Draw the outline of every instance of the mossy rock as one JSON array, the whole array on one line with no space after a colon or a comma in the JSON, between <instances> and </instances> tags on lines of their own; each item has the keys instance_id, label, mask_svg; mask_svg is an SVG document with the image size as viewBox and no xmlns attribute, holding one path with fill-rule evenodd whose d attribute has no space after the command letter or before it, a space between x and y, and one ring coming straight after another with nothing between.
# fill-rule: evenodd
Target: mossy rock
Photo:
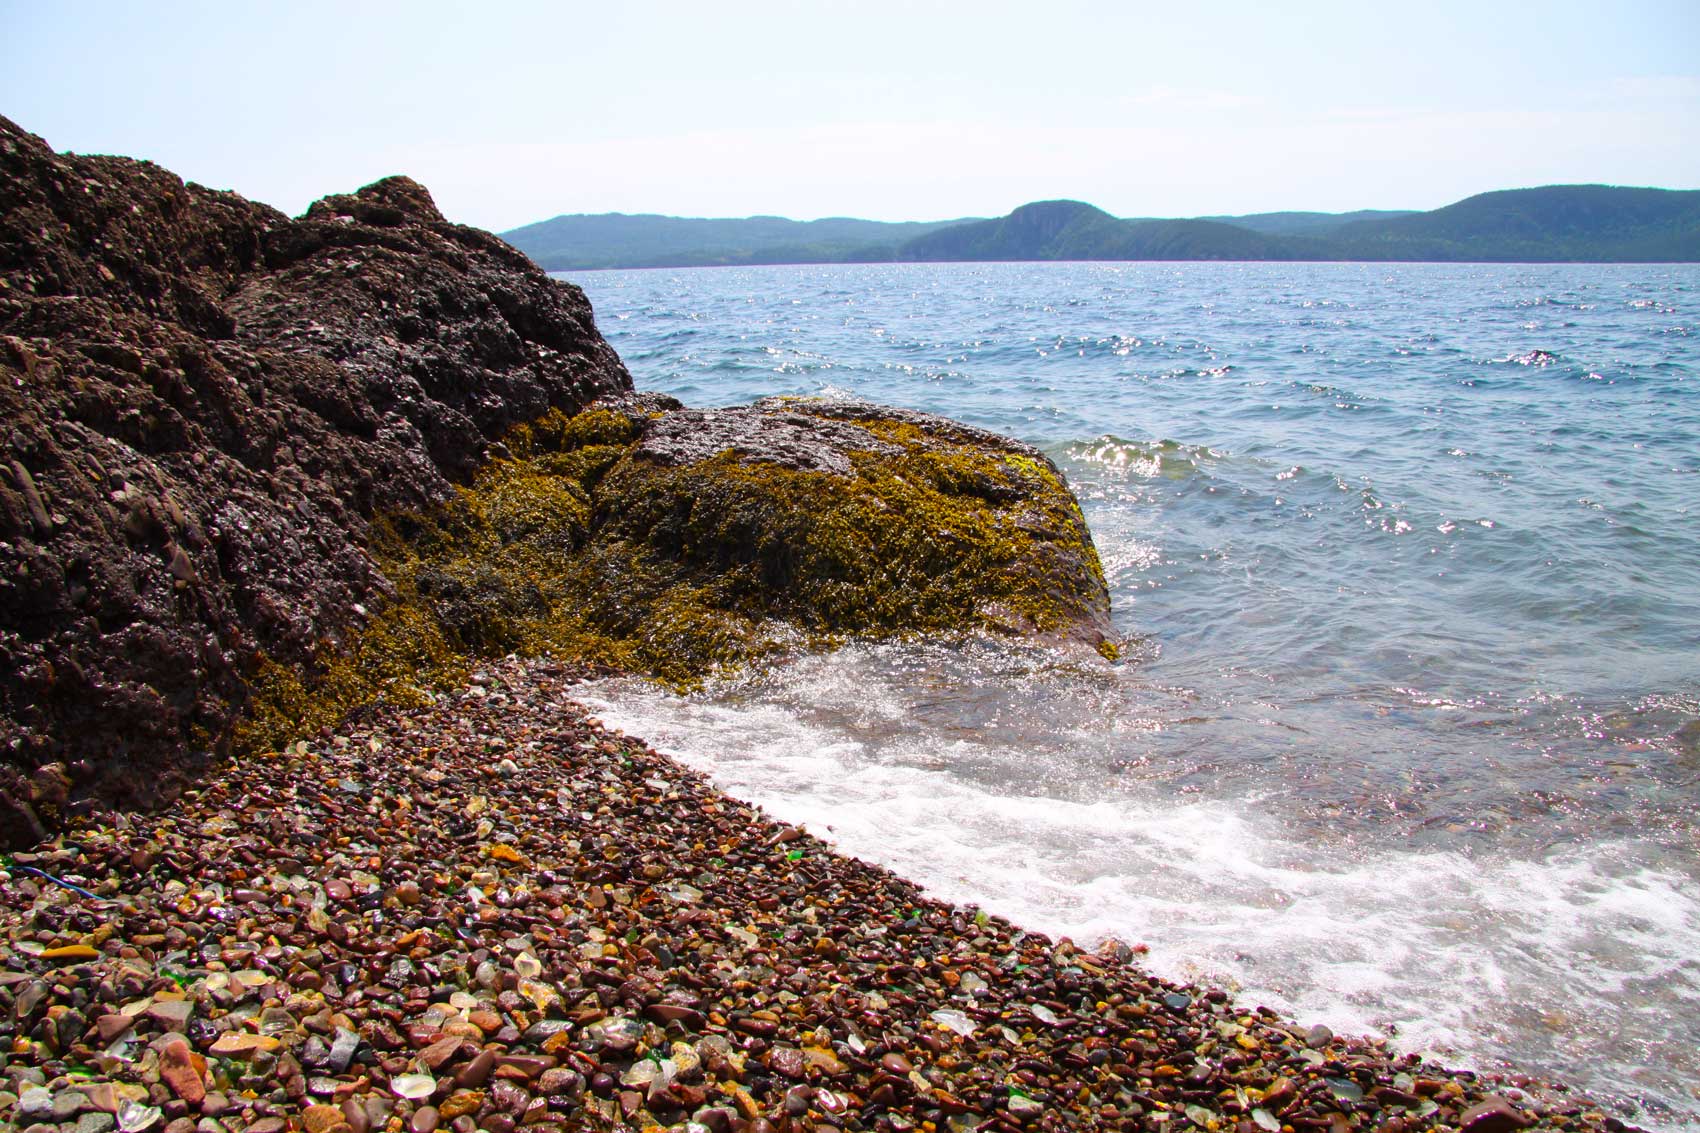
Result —
<instances>
[{"instance_id":1,"label":"mossy rock","mask_svg":"<svg viewBox=\"0 0 1700 1133\"><path fill-rule=\"evenodd\" d=\"M983 632L1090 648L1114 658L1106 583L1081 511L1058 469L1036 448L941 417L861 403L787 398L716 410L688 410L669 398L647 395L598 404L576 416L553 414L514 431L504 442L509 456L492 462L449 505L430 515L393 516L379 526L373 553L396 588L395 610L379 617L383 642L357 642L352 654L395 685L395 668L374 655L386 649L429 656L432 672L453 673L445 658L539 652L649 674L680 687L774 654L833 645L851 637L888 637L945 631ZM344 707L351 701L349 665L333 659L321 679ZM407 648L399 629L428 640Z\"/></svg>"},{"instance_id":2,"label":"mossy rock","mask_svg":"<svg viewBox=\"0 0 1700 1133\"><path fill-rule=\"evenodd\" d=\"M773 398L746 408L673 412L656 420L597 489L595 544L643 553L666 564L661 588L714 586L725 605L755 620L780 620L810 636L895 634L965 628L1101 643L1107 640L1109 604L1101 568L1080 510L1057 469L1037 449L944 419L866 404Z\"/></svg>"}]
</instances>

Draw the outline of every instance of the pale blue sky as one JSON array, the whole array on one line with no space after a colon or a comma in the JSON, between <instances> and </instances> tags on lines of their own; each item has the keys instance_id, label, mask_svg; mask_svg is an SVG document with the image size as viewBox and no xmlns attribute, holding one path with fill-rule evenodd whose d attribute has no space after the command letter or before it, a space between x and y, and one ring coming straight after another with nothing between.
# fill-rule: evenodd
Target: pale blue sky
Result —
<instances>
[{"instance_id":1,"label":"pale blue sky","mask_svg":"<svg viewBox=\"0 0 1700 1133\"><path fill-rule=\"evenodd\" d=\"M1028 200L1074 196L1124 216L1173 216L1297 209L1432 208L1484 190L1576 181L1700 188L1700 0L1383 3L1219 0L1187 4L1028 2L685 3L599 0L595 3L142 3L0 0L0 112L64 150L145 156L189 178L300 213L312 199L401 171L425 183L450 218L499 230L569 211L931 219L1002 213Z\"/></svg>"}]
</instances>

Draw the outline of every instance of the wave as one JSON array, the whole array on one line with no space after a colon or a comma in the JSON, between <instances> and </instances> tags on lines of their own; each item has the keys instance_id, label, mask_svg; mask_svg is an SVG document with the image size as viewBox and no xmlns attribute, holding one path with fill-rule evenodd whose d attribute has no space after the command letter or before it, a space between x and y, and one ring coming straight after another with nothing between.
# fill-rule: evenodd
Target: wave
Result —
<instances>
[{"instance_id":1,"label":"wave","mask_svg":"<svg viewBox=\"0 0 1700 1133\"><path fill-rule=\"evenodd\" d=\"M1665 1042L1679 1014L1700 1008L1700 901L1683 872L1646 843L1620 839L1527 852L1406 849L1372 835L1320 843L1270 820L1271 801L1212 787L1208 765L1190 775L1203 789L1180 793L1147 762L1147 737L1212 725L1175 689L1146 715L1124 711L1090 725L1028 715L1044 699L1093 714L1104 691L1049 681L1046 697L997 695L997 682L1035 680L1031 666L913 653L892 664L893 651L854 649L684 699L627 681L588 685L579 695L609 724L643 736L787 821L800 822L844 852L890 867L947 900L981 906L1029 927L1087 942L1109 937L1149 946L1148 964L1163 976L1224 987L1240 999L1343 1031L1387 1034L1398 1047L1489 1069L1510 1063L1625 1100L1651 1126L1699 1119L1683 1092L1700 1068L1693 1049Z\"/></svg>"},{"instance_id":2,"label":"wave","mask_svg":"<svg viewBox=\"0 0 1700 1133\"><path fill-rule=\"evenodd\" d=\"M1059 453L1072 463L1091 466L1107 474L1127 477L1180 479L1192 476L1230 457L1229 453L1211 447L1169 440L1133 441L1111 435L1106 435L1087 441L1070 442L1060 446L1051 446L1054 454Z\"/></svg>"}]
</instances>

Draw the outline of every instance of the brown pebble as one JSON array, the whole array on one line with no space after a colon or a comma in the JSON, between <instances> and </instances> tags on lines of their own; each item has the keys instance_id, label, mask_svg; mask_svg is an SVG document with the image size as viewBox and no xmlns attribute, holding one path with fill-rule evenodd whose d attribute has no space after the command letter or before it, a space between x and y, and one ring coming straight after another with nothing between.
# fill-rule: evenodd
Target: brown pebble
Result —
<instances>
[{"instance_id":1,"label":"brown pebble","mask_svg":"<svg viewBox=\"0 0 1700 1133\"><path fill-rule=\"evenodd\" d=\"M664 1025L677 1021L685 1030L694 1032L702 1030L706 1020L701 1012L691 1008L675 1004L662 1003L648 1005L643 1013L651 1019Z\"/></svg>"},{"instance_id":2,"label":"brown pebble","mask_svg":"<svg viewBox=\"0 0 1700 1133\"><path fill-rule=\"evenodd\" d=\"M1263 1105L1272 1112L1279 1113L1280 1109L1294 1100L1298 1095L1298 1088L1292 1080L1285 1077L1279 1077L1264 1090Z\"/></svg>"},{"instance_id":3,"label":"brown pebble","mask_svg":"<svg viewBox=\"0 0 1700 1133\"><path fill-rule=\"evenodd\" d=\"M179 1038L167 1042L159 1051L159 1076L181 1100L190 1105L198 1105L206 1095L205 1085L200 1072L195 1068L193 1055L186 1041Z\"/></svg>"},{"instance_id":4,"label":"brown pebble","mask_svg":"<svg viewBox=\"0 0 1700 1133\"><path fill-rule=\"evenodd\" d=\"M517 1054L505 1054L497 1056L498 1070L515 1071L519 1080L527 1081L536 1079L545 1071L555 1066L557 1061L554 1057Z\"/></svg>"},{"instance_id":5,"label":"brown pebble","mask_svg":"<svg viewBox=\"0 0 1700 1133\"><path fill-rule=\"evenodd\" d=\"M801 1079L805 1072L805 1059L803 1053L795 1047L777 1046L768 1052L765 1062L768 1068L776 1073L792 1079Z\"/></svg>"},{"instance_id":6,"label":"brown pebble","mask_svg":"<svg viewBox=\"0 0 1700 1133\"><path fill-rule=\"evenodd\" d=\"M440 1121L439 1111L432 1105L424 1105L414 1112L409 1123L410 1133L431 1133L438 1128Z\"/></svg>"},{"instance_id":7,"label":"brown pebble","mask_svg":"<svg viewBox=\"0 0 1700 1133\"><path fill-rule=\"evenodd\" d=\"M790 1088L786 1093L783 1100L783 1108L790 1117L800 1117L807 1113L813 1098L813 1090L805 1085L798 1085Z\"/></svg>"},{"instance_id":8,"label":"brown pebble","mask_svg":"<svg viewBox=\"0 0 1700 1133\"><path fill-rule=\"evenodd\" d=\"M455 1076L454 1082L459 1086L474 1089L481 1086L487 1081L496 1065L498 1055L494 1048L487 1047L482 1050L464 1067Z\"/></svg>"},{"instance_id":9,"label":"brown pebble","mask_svg":"<svg viewBox=\"0 0 1700 1133\"><path fill-rule=\"evenodd\" d=\"M133 1017L115 1013L111 1013L103 1016L96 1021L97 1032L102 1043L109 1044L133 1028L135 1021Z\"/></svg>"},{"instance_id":10,"label":"brown pebble","mask_svg":"<svg viewBox=\"0 0 1700 1133\"><path fill-rule=\"evenodd\" d=\"M325 1133L334 1126L345 1124L345 1116L339 1107L325 1104L315 1104L307 1107L302 1113L302 1120L307 1133Z\"/></svg>"},{"instance_id":11,"label":"brown pebble","mask_svg":"<svg viewBox=\"0 0 1700 1133\"><path fill-rule=\"evenodd\" d=\"M439 1069L458 1054L463 1044L464 1040L458 1036L449 1036L434 1041L419 1051L416 1057L433 1070Z\"/></svg>"},{"instance_id":12,"label":"brown pebble","mask_svg":"<svg viewBox=\"0 0 1700 1133\"><path fill-rule=\"evenodd\" d=\"M1534 1123L1504 1099L1490 1098L1465 1110L1459 1115L1458 1124L1463 1133L1512 1133Z\"/></svg>"},{"instance_id":13,"label":"brown pebble","mask_svg":"<svg viewBox=\"0 0 1700 1133\"><path fill-rule=\"evenodd\" d=\"M350 1126L354 1133L369 1133L371 1123L364 1104L352 1096L343 1101L341 1108L345 1120Z\"/></svg>"}]
</instances>

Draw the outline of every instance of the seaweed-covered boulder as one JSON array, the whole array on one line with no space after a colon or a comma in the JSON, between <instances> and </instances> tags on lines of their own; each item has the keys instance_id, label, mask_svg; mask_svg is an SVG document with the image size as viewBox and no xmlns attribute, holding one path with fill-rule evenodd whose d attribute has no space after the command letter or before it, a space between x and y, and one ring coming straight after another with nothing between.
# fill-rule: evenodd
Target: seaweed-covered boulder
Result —
<instances>
[{"instance_id":1,"label":"seaweed-covered boulder","mask_svg":"<svg viewBox=\"0 0 1700 1133\"><path fill-rule=\"evenodd\" d=\"M392 589L365 549L373 515L438 507L496 452L492 445L518 424L631 388L625 368L595 329L587 300L490 234L444 221L423 186L399 177L316 203L303 218L183 181L147 161L56 154L42 141L0 117L0 844L31 840L87 795L139 803L165 797L226 737L256 673L303 667L351 638Z\"/></svg>"},{"instance_id":2,"label":"seaweed-covered boulder","mask_svg":"<svg viewBox=\"0 0 1700 1133\"><path fill-rule=\"evenodd\" d=\"M597 486L593 553L632 561L631 576L646 581L644 597L664 607L700 591L713 609L737 620L740 640L762 642L762 624L776 620L809 635L887 635L940 630L973 629L1108 648L1109 600L1098 558L1080 509L1059 471L1037 448L933 415L858 402L781 398L739 408L673 411L649 421L640 438Z\"/></svg>"},{"instance_id":3,"label":"seaweed-covered boulder","mask_svg":"<svg viewBox=\"0 0 1700 1133\"><path fill-rule=\"evenodd\" d=\"M659 676L679 685L762 656L864 636L967 630L1086 645L1113 657L1106 583L1080 508L1053 463L1031 446L935 416L856 402L785 398L739 407L697 411L652 395L598 404L580 415L553 414L508 436L510 457L490 464L452 506L431 516L397 517L381 552L408 609L435 625L444 655L550 650Z\"/></svg>"}]
</instances>

